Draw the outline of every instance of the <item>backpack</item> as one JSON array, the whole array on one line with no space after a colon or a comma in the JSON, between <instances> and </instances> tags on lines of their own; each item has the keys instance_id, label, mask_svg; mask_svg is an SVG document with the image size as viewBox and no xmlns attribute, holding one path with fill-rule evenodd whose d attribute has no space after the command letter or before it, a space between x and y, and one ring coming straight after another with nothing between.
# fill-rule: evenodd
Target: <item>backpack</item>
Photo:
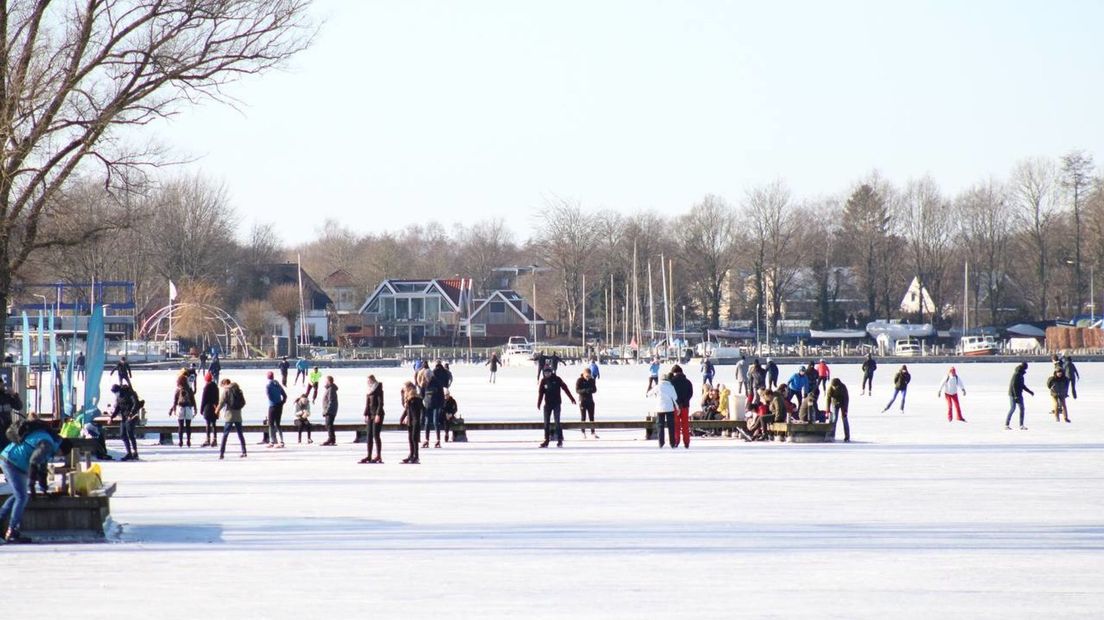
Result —
<instances>
[{"instance_id":1,"label":"backpack","mask_svg":"<svg viewBox=\"0 0 1104 620\"><path fill-rule=\"evenodd\" d=\"M229 409L238 410L244 409L246 404L246 400L242 391L238 385L235 384L230 387L228 394L228 402L227 406Z\"/></svg>"}]
</instances>

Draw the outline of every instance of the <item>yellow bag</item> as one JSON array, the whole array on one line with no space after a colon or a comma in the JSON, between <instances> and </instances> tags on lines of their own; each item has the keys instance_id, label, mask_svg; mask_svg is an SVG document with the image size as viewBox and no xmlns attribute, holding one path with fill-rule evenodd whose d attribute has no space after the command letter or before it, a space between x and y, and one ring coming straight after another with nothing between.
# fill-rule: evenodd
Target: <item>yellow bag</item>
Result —
<instances>
[{"instance_id":1,"label":"yellow bag","mask_svg":"<svg viewBox=\"0 0 1104 620\"><path fill-rule=\"evenodd\" d=\"M92 465L87 471L79 472L72 474L72 484L75 493L80 496L87 496L93 491L103 488L101 469L99 463Z\"/></svg>"}]
</instances>

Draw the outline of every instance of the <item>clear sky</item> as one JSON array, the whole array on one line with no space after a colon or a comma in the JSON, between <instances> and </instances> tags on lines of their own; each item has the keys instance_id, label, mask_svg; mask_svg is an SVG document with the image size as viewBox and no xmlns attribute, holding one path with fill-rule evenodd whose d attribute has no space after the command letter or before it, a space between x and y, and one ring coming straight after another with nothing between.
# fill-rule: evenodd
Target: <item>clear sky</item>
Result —
<instances>
[{"instance_id":1,"label":"clear sky","mask_svg":"<svg viewBox=\"0 0 1104 620\"><path fill-rule=\"evenodd\" d=\"M683 211L708 192L738 203L749 187L783 177L799 198L838 194L875 168L895 183L929 173L951 194L986 176L1004 176L1016 161L1028 156L1057 156L1073 148L1087 149L1104 164L1104 2L908 2L536 1L321 0L314 9L322 22L315 46L293 60L287 70L237 84L228 93L242 101L239 110L208 103L155 127L159 140L198 161L187 166L225 182L244 222L274 222L286 243L308 241L325 218L335 218L357 231L392 230L423 221L455 222L502 216L520 240L529 235L535 212L553 195L576 200L589 209Z\"/></svg>"}]
</instances>

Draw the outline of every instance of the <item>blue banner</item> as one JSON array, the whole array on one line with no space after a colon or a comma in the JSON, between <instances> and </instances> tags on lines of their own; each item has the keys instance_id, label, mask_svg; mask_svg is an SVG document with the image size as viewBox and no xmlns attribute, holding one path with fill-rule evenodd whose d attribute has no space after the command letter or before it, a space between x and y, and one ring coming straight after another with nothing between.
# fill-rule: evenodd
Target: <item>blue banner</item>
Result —
<instances>
[{"instance_id":1,"label":"blue banner","mask_svg":"<svg viewBox=\"0 0 1104 620\"><path fill-rule=\"evenodd\" d=\"M22 314L22 331L23 335L22 344L22 364L27 370L26 374L29 380L31 361L31 335L28 316L25 310ZM25 389L22 395L23 401L25 404L24 412L29 411L30 395L29 389Z\"/></svg>"},{"instance_id":2,"label":"blue banner","mask_svg":"<svg viewBox=\"0 0 1104 620\"><path fill-rule=\"evenodd\" d=\"M48 314L47 327L48 327L50 347L49 352L50 370L51 402L57 393L56 387L60 384L60 367L58 363L57 344L57 335L55 327L55 320L54 311L51 309ZM61 417L65 417L66 411L64 404L64 394L62 394L62 403L54 403L55 410L59 412Z\"/></svg>"},{"instance_id":3,"label":"blue banner","mask_svg":"<svg viewBox=\"0 0 1104 620\"><path fill-rule=\"evenodd\" d=\"M92 310L88 325L87 337L86 372L84 403L83 411L97 408L100 397L100 385L105 362L105 347L103 307L97 304Z\"/></svg>"}]
</instances>

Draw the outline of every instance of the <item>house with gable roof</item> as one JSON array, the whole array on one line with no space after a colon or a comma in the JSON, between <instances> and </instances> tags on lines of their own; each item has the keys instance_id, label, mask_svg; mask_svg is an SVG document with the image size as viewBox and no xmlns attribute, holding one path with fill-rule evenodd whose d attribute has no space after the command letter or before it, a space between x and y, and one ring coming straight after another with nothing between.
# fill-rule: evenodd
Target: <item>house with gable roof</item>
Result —
<instances>
[{"instance_id":1,"label":"house with gable roof","mask_svg":"<svg viewBox=\"0 0 1104 620\"><path fill-rule=\"evenodd\" d=\"M473 337L484 337L489 345L508 341L510 337L521 336L530 339L545 339L546 321L520 294L513 290L495 290L484 299L475 301L469 317L461 318L460 332L464 334L470 329Z\"/></svg>"},{"instance_id":2,"label":"house with gable roof","mask_svg":"<svg viewBox=\"0 0 1104 620\"><path fill-rule=\"evenodd\" d=\"M360 308L361 321L359 331L345 334L353 341L369 346L420 345L452 345L468 339L469 327L473 341L478 339L478 345L499 344L512 336L531 336L534 325L543 333L544 321L515 290L495 291L485 299L473 299L470 278L445 279L387 279L380 283Z\"/></svg>"}]
</instances>

